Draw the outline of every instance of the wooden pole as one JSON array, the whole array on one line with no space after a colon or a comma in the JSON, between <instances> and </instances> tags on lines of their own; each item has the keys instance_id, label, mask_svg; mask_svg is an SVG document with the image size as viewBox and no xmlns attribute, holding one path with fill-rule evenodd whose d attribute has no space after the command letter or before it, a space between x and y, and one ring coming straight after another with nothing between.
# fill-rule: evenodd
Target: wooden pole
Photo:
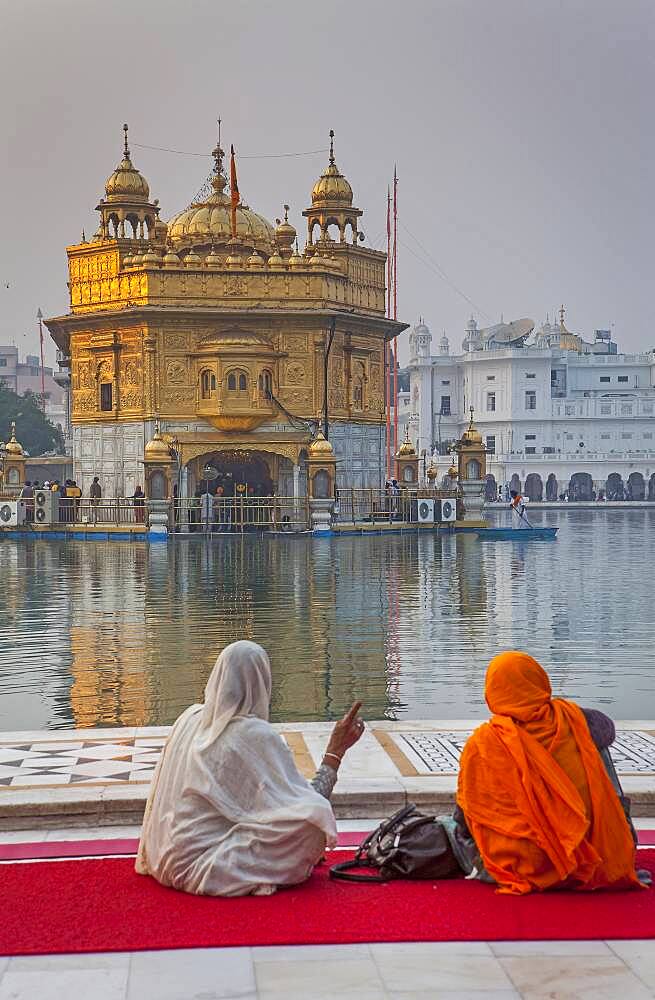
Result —
<instances>
[{"instance_id":1,"label":"wooden pole","mask_svg":"<svg viewBox=\"0 0 655 1000\"><path fill-rule=\"evenodd\" d=\"M397 192L398 180L396 167L394 165L393 199L393 319L397 321ZM394 338L393 349L393 389L394 411L394 455L398 449L398 363L397 338Z\"/></svg>"},{"instance_id":2,"label":"wooden pole","mask_svg":"<svg viewBox=\"0 0 655 1000\"><path fill-rule=\"evenodd\" d=\"M390 341L385 341L386 397L386 479L391 478L391 405L392 383L391 367L392 357L392 347ZM387 317L391 319L392 275L391 236L391 195L388 187L387 200Z\"/></svg>"}]
</instances>

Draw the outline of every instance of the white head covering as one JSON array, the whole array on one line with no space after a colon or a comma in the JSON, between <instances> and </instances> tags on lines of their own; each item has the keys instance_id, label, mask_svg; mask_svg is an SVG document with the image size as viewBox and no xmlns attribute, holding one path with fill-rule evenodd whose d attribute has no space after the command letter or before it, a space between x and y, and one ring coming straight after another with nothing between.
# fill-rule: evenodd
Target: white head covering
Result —
<instances>
[{"instance_id":1,"label":"white head covering","mask_svg":"<svg viewBox=\"0 0 655 1000\"><path fill-rule=\"evenodd\" d=\"M272 682L270 662L266 651L258 644L242 639L229 645L220 654L205 687L205 700L195 746L200 750L208 750L233 719L239 717L254 717L268 721Z\"/></svg>"},{"instance_id":2,"label":"white head covering","mask_svg":"<svg viewBox=\"0 0 655 1000\"><path fill-rule=\"evenodd\" d=\"M275 886L301 882L307 877L327 846L336 844L336 825L330 804L298 773L291 752L267 721L271 690L271 671L267 653L255 643L241 640L228 646L219 656L205 689L205 705L193 705L177 719L156 770L146 809L136 868L137 872L154 875L161 883L191 892L218 895L236 895L273 890Z\"/></svg>"}]
</instances>

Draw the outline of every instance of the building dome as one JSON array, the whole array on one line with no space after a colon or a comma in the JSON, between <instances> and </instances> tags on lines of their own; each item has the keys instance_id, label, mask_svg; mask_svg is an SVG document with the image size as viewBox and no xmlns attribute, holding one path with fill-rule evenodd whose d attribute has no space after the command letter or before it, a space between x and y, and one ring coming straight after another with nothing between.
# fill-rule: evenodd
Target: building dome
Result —
<instances>
[{"instance_id":1,"label":"building dome","mask_svg":"<svg viewBox=\"0 0 655 1000\"><path fill-rule=\"evenodd\" d=\"M353 191L348 181L341 173L335 161L333 149L334 132L330 130L330 152L329 163L313 187L311 195L312 206L316 208L325 207L351 207L353 200Z\"/></svg>"},{"instance_id":2,"label":"building dome","mask_svg":"<svg viewBox=\"0 0 655 1000\"><path fill-rule=\"evenodd\" d=\"M111 203L126 200L147 203L150 195L148 183L141 173L134 167L131 161L127 138L128 127L125 123L123 127L125 135L124 155L121 162L107 180L105 187L106 200Z\"/></svg>"},{"instance_id":3,"label":"building dome","mask_svg":"<svg viewBox=\"0 0 655 1000\"><path fill-rule=\"evenodd\" d=\"M291 249L297 236L296 229L288 221L289 206L285 203L284 208L284 221L276 219L277 226L274 236L276 246L282 251L287 250L291 253Z\"/></svg>"},{"instance_id":4,"label":"building dome","mask_svg":"<svg viewBox=\"0 0 655 1000\"><path fill-rule=\"evenodd\" d=\"M171 460L169 445L165 442L160 432L159 426L157 426L152 439L145 445L144 455L147 460L152 462L157 461L165 461L167 462Z\"/></svg>"},{"instance_id":5,"label":"building dome","mask_svg":"<svg viewBox=\"0 0 655 1000\"><path fill-rule=\"evenodd\" d=\"M12 422L11 427L11 437L5 446L5 450L6 454L16 456L23 456L24 452L21 444L16 440L16 429L15 422Z\"/></svg>"},{"instance_id":6,"label":"building dome","mask_svg":"<svg viewBox=\"0 0 655 1000\"><path fill-rule=\"evenodd\" d=\"M332 456L334 453L331 443L324 437L323 432L319 430L309 447L308 451L312 457L323 456Z\"/></svg>"},{"instance_id":7,"label":"building dome","mask_svg":"<svg viewBox=\"0 0 655 1000\"><path fill-rule=\"evenodd\" d=\"M397 457L415 457L416 453L415 449L409 437L409 427L406 428L406 436L397 453Z\"/></svg>"},{"instance_id":8,"label":"building dome","mask_svg":"<svg viewBox=\"0 0 655 1000\"><path fill-rule=\"evenodd\" d=\"M225 192L227 181L222 168L223 151L219 146L213 151L215 166L211 182L212 192L208 197L199 199L168 222L167 239L173 243L176 249L193 246L225 246L232 238L230 197ZM274 239L275 229L269 221L242 203L236 209L236 221L237 239L240 245L265 250L269 253Z\"/></svg>"}]
</instances>

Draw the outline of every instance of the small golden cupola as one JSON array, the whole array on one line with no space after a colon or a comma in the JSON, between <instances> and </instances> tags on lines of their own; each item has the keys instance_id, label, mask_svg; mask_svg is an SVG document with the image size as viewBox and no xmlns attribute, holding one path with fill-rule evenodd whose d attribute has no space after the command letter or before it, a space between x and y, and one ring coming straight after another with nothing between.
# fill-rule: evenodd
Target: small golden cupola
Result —
<instances>
[{"instance_id":1,"label":"small golden cupola","mask_svg":"<svg viewBox=\"0 0 655 1000\"><path fill-rule=\"evenodd\" d=\"M359 238L357 220L364 214L360 209L353 207L353 192L351 186L336 164L334 154L334 131L330 130L330 144L329 163L313 187L311 196L312 206L301 213L308 220L308 243L314 245L316 227L319 227L318 240L325 242L332 240L333 236L330 227L335 227L339 243L345 243L349 233L352 243L356 244Z\"/></svg>"},{"instance_id":2,"label":"small golden cupola","mask_svg":"<svg viewBox=\"0 0 655 1000\"><path fill-rule=\"evenodd\" d=\"M165 226L158 221L159 207L158 200L151 202L148 182L132 164L128 142L128 125L124 123L124 141L123 158L106 182L105 189L105 196L96 207L101 216L100 227L96 236L96 240L123 239L163 239Z\"/></svg>"},{"instance_id":3,"label":"small golden cupola","mask_svg":"<svg viewBox=\"0 0 655 1000\"><path fill-rule=\"evenodd\" d=\"M274 241L280 256L286 260L292 256L293 252L293 248L297 235L295 228L288 222L289 204L284 204L284 220L276 219L276 227L274 237Z\"/></svg>"},{"instance_id":4,"label":"small golden cupola","mask_svg":"<svg viewBox=\"0 0 655 1000\"><path fill-rule=\"evenodd\" d=\"M11 435L10 439L5 446L5 451L7 455L16 456L23 456L24 452L22 445L17 441L16 434L16 426L15 422L11 422Z\"/></svg>"},{"instance_id":5,"label":"small golden cupola","mask_svg":"<svg viewBox=\"0 0 655 1000\"><path fill-rule=\"evenodd\" d=\"M400 486L411 487L416 487L418 484L418 477L419 457L409 437L409 426L407 426L405 438L395 455L395 468L396 478Z\"/></svg>"}]
</instances>

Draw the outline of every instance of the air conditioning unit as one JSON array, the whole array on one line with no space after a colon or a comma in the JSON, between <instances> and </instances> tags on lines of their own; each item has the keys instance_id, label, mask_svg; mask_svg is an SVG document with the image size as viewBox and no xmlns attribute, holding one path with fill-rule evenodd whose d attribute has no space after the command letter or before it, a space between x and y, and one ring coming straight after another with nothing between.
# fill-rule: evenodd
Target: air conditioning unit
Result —
<instances>
[{"instance_id":1,"label":"air conditioning unit","mask_svg":"<svg viewBox=\"0 0 655 1000\"><path fill-rule=\"evenodd\" d=\"M34 522L40 525L51 525L59 522L59 495L49 490L40 489L35 491L34 496Z\"/></svg>"},{"instance_id":2,"label":"air conditioning unit","mask_svg":"<svg viewBox=\"0 0 655 1000\"><path fill-rule=\"evenodd\" d=\"M25 506L24 501L16 500L10 501L0 501L0 526L5 527L15 527L21 525L25 522Z\"/></svg>"},{"instance_id":3,"label":"air conditioning unit","mask_svg":"<svg viewBox=\"0 0 655 1000\"><path fill-rule=\"evenodd\" d=\"M427 524L433 524L435 519L435 502L433 498L418 498L416 502L417 504L417 519L418 523Z\"/></svg>"},{"instance_id":4,"label":"air conditioning unit","mask_svg":"<svg viewBox=\"0 0 655 1000\"><path fill-rule=\"evenodd\" d=\"M442 499L435 501L435 521L438 523L453 523L456 519L456 501L454 497L451 499Z\"/></svg>"}]
</instances>

